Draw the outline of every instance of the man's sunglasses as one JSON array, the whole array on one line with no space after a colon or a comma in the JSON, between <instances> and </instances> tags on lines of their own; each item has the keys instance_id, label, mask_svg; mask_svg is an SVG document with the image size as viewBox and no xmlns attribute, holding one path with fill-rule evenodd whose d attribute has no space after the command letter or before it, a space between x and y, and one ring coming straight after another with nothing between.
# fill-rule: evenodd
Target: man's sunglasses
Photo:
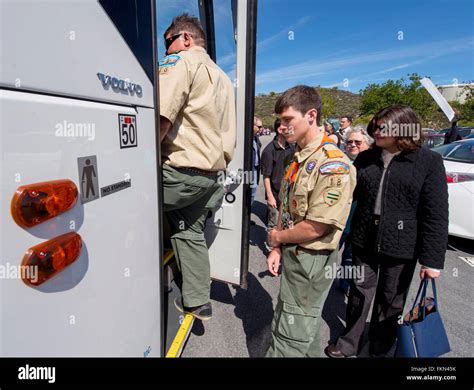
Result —
<instances>
[{"instance_id":1,"label":"man's sunglasses","mask_svg":"<svg viewBox=\"0 0 474 390\"><path fill-rule=\"evenodd\" d=\"M182 33L178 33L180 34L177 34L165 39L165 45L166 49L169 49L173 42L182 35Z\"/></svg>"},{"instance_id":2,"label":"man's sunglasses","mask_svg":"<svg viewBox=\"0 0 474 390\"><path fill-rule=\"evenodd\" d=\"M175 40L181 36L184 32L181 32L177 34L165 39L165 47L168 51L169 48ZM188 35L192 37L192 36L193 35L188 33Z\"/></svg>"}]
</instances>

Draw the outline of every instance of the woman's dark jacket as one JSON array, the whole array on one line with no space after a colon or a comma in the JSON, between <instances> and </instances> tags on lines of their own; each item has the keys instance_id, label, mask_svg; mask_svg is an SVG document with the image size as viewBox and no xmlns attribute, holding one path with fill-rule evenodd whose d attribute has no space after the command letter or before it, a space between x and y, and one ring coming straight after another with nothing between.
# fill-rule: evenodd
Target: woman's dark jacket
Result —
<instances>
[{"instance_id":1,"label":"woman's dark jacket","mask_svg":"<svg viewBox=\"0 0 474 390\"><path fill-rule=\"evenodd\" d=\"M359 154L354 163L357 170L357 184L354 194L357 205L351 227L353 244L365 249L401 259L418 259L421 264L431 268L442 269L444 265L448 234L448 195L446 174L441 155L428 149L422 148L409 152L402 152L393 158L387 168L382 193L381 214L377 237L373 236L373 213L383 170L382 149L377 147Z\"/></svg>"}]
</instances>

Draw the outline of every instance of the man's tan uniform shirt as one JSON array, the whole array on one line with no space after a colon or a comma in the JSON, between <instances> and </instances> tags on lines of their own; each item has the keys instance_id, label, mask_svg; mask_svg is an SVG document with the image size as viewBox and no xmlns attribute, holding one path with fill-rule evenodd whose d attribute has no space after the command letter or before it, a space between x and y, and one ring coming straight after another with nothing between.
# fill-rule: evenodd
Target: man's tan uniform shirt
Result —
<instances>
[{"instance_id":1,"label":"man's tan uniform shirt","mask_svg":"<svg viewBox=\"0 0 474 390\"><path fill-rule=\"evenodd\" d=\"M325 234L314 240L298 244L304 248L314 250L333 250L337 248L351 208L352 196L356 183L356 170L342 151L334 143L326 143L318 149L323 140L324 133L321 132L316 139L294 155L299 165L297 176L289 195L289 211L294 225L303 220L307 220L319 222L329 226Z\"/></svg>"},{"instance_id":2,"label":"man's tan uniform shirt","mask_svg":"<svg viewBox=\"0 0 474 390\"><path fill-rule=\"evenodd\" d=\"M177 168L181 167L194 168L209 171L216 171L225 170L233 156L236 140L236 120L234 90L233 85L229 78L210 58L204 48L195 45L188 50L184 50L167 56L159 62L160 115L167 118L173 125L162 142L162 162Z\"/></svg>"}]
</instances>

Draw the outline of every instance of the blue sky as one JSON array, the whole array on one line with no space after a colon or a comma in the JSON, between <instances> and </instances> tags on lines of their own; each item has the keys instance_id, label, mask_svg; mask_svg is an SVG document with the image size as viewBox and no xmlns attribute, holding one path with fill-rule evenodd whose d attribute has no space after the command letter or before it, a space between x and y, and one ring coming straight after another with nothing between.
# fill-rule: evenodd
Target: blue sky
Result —
<instances>
[{"instance_id":1,"label":"blue sky","mask_svg":"<svg viewBox=\"0 0 474 390\"><path fill-rule=\"evenodd\" d=\"M390 79L397 79L415 71L423 76L429 76L437 84L452 83L454 78L460 82L474 79L473 44L473 0L397 0L363 1L333 0L328 1L294 0L260 0L258 20L257 68L256 93L284 90L299 83L331 87L335 86L357 92L371 82L380 83ZM289 31L294 31L294 40L289 40ZM399 40L399 31L403 32L403 40ZM344 79L349 82L344 86Z\"/></svg>"},{"instance_id":2,"label":"blue sky","mask_svg":"<svg viewBox=\"0 0 474 390\"><path fill-rule=\"evenodd\" d=\"M429 76L435 84L474 81L474 0L264 0L259 0L258 17L256 93L278 92L298 84L318 85L343 89L356 92L371 83L381 83L389 79L397 79L415 72L423 76ZM232 78L235 70L235 46L232 36L232 26L229 0L214 0L217 55L217 61ZM185 11L198 15L197 0L160 0L157 10L159 26L167 27L172 15ZM161 38L164 28L158 32Z\"/></svg>"}]
</instances>

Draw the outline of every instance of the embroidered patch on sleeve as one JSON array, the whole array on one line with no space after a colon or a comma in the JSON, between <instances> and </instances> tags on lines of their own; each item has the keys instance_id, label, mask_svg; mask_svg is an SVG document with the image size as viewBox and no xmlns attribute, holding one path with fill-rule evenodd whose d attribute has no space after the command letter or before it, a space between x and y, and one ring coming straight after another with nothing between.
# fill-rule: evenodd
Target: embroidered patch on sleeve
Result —
<instances>
[{"instance_id":1,"label":"embroidered patch on sleeve","mask_svg":"<svg viewBox=\"0 0 474 390\"><path fill-rule=\"evenodd\" d=\"M167 68L173 66L175 66L178 61L182 59L182 57L177 54L170 54L159 61L159 67L162 68Z\"/></svg>"},{"instance_id":2,"label":"embroidered patch on sleeve","mask_svg":"<svg viewBox=\"0 0 474 390\"><path fill-rule=\"evenodd\" d=\"M306 165L306 170L309 174L313 170L317 163L315 160L313 160L309 161Z\"/></svg>"},{"instance_id":3,"label":"embroidered patch on sleeve","mask_svg":"<svg viewBox=\"0 0 474 390\"><path fill-rule=\"evenodd\" d=\"M330 206L334 205L334 204L338 203L341 198L341 194L342 195L340 191L336 189L329 189L331 190L326 190L323 195L324 199L324 202Z\"/></svg>"},{"instance_id":4,"label":"embroidered patch on sleeve","mask_svg":"<svg viewBox=\"0 0 474 390\"><path fill-rule=\"evenodd\" d=\"M319 169L319 170L322 175L331 174L349 174L350 169L349 165L343 162L337 161L331 161L323 164Z\"/></svg>"}]
</instances>

